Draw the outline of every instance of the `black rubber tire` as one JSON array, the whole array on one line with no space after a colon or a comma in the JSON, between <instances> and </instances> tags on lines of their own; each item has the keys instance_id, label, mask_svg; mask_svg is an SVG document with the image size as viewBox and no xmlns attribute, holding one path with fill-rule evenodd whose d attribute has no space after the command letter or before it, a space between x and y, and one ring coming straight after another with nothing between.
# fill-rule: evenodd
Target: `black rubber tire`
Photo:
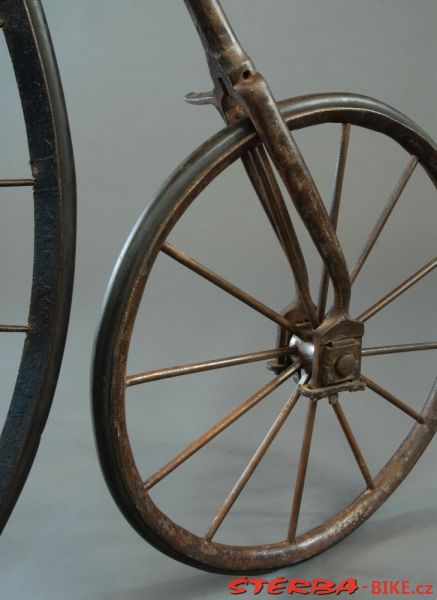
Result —
<instances>
[{"instance_id":1,"label":"black rubber tire","mask_svg":"<svg viewBox=\"0 0 437 600\"><path fill-rule=\"evenodd\" d=\"M32 286L28 322L30 330L26 335L18 374L8 413L0 438L0 533L4 527L20 494L33 462L48 415L55 390L62 359L68 324L72 292L74 269L76 225L76 193L73 155L63 93L52 45L40 0L3 0L0 4L0 16L18 87L26 129L30 161L34 183L34 254Z\"/></svg>"}]
</instances>

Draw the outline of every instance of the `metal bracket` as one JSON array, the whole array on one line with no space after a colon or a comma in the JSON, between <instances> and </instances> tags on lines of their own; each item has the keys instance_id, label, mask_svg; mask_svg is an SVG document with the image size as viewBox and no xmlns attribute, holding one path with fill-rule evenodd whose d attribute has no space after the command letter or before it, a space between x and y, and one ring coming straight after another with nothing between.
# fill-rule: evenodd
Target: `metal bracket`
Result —
<instances>
[{"instance_id":1,"label":"metal bracket","mask_svg":"<svg viewBox=\"0 0 437 600\"><path fill-rule=\"evenodd\" d=\"M302 395L317 400L322 398L331 396L346 391L353 392L361 390L364 390L366 386L364 380L358 378L357 380L345 382L321 388L311 388L307 383L306 385L302 384L301 389Z\"/></svg>"},{"instance_id":2,"label":"metal bracket","mask_svg":"<svg viewBox=\"0 0 437 600\"><path fill-rule=\"evenodd\" d=\"M311 384L314 389L323 388L344 382L358 380L361 372L361 344L364 328L361 322L354 321L347 317L337 321L334 315L325 321L314 333L314 355Z\"/></svg>"}]
</instances>

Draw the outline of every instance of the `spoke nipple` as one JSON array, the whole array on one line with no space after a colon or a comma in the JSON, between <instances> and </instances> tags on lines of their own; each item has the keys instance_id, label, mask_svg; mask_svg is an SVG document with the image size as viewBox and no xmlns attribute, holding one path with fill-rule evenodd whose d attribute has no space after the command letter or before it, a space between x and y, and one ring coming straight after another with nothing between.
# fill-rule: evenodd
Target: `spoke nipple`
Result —
<instances>
[{"instance_id":1,"label":"spoke nipple","mask_svg":"<svg viewBox=\"0 0 437 600\"><path fill-rule=\"evenodd\" d=\"M329 403L332 405L338 404L337 403L338 398L336 394L333 394L329 396Z\"/></svg>"}]
</instances>

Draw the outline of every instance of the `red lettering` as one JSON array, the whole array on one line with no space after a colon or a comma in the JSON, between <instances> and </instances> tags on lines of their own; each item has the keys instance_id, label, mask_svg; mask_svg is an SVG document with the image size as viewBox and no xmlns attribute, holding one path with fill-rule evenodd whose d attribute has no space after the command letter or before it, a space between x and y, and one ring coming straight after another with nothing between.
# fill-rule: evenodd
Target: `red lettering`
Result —
<instances>
[{"instance_id":1,"label":"red lettering","mask_svg":"<svg viewBox=\"0 0 437 600\"><path fill-rule=\"evenodd\" d=\"M252 579L248 579L248 583L254 586L253 595L257 595L263 591L264 585L269 582L265 579L259 578L250 578Z\"/></svg>"},{"instance_id":2,"label":"red lettering","mask_svg":"<svg viewBox=\"0 0 437 600\"><path fill-rule=\"evenodd\" d=\"M345 592L351 596L358 590L360 589L357 580L352 577L349 577L349 579L345 579L338 585L336 590L335 591L338 597L342 592Z\"/></svg>"},{"instance_id":3,"label":"red lettering","mask_svg":"<svg viewBox=\"0 0 437 600\"><path fill-rule=\"evenodd\" d=\"M279 576L279 577L270 581L267 587L267 594L275 595L280 594L286 589L286 585L288 581L287 579L282 576Z\"/></svg>"},{"instance_id":4,"label":"red lettering","mask_svg":"<svg viewBox=\"0 0 437 600\"><path fill-rule=\"evenodd\" d=\"M245 593L247 592L247 589L239 586L246 585L247 585L248 582L247 577L243 576L238 578L237 578L228 583L228 589L230 590L230 594L234 594L233 595Z\"/></svg>"},{"instance_id":5,"label":"red lettering","mask_svg":"<svg viewBox=\"0 0 437 600\"><path fill-rule=\"evenodd\" d=\"M371 584L371 590L372 594L376 595L380 595L382 592L382 586L380 581L372 581Z\"/></svg>"},{"instance_id":6,"label":"red lettering","mask_svg":"<svg viewBox=\"0 0 437 600\"><path fill-rule=\"evenodd\" d=\"M357 579L353 578L350 578L343 580L336 590L336 594L338 595L343 592L345 592L349 594L350 595L354 594L359 588L357 581Z\"/></svg>"},{"instance_id":7,"label":"red lettering","mask_svg":"<svg viewBox=\"0 0 437 600\"><path fill-rule=\"evenodd\" d=\"M293 579L289 580L289 584L287 592L290 595L295 593L303 595L306 595L310 593L310 589L304 589L307 588L311 588L311 583L309 580L299 579Z\"/></svg>"},{"instance_id":8,"label":"red lettering","mask_svg":"<svg viewBox=\"0 0 437 600\"><path fill-rule=\"evenodd\" d=\"M409 581L402 581L401 588L402 594L410 594L411 589Z\"/></svg>"},{"instance_id":9,"label":"red lettering","mask_svg":"<svg viewBox=\"0 0 437 600\"><path fill-rule=\"evenodd\" d=\"M335 582L325 579L313 579L312 592L317 595L331 594L335 593Z\"/></svg>"}]
</instances>

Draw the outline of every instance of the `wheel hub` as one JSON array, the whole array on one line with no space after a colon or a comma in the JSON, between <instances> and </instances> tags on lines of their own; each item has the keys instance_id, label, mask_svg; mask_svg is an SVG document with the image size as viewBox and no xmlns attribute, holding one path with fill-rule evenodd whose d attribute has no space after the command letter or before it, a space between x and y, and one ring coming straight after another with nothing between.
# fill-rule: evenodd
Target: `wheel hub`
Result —
<instances>
[{"instance_id":1,"label":"wheel hub","mask_svg":"<svg viewBox=\"0 0 437 600\"><path fill-rule=\"evenodd\" d=\"M297 348L297 357L310 377L308 384L301 387L305 395L317 398L325 397L344 390L355 391L359 389L363 389L364 385L361 379L361 342L363 330L363 324L348 320L341 320L336 323L326 325L326 321L318 329L309 334L307 328L292 335L289 344ZM348 335L350 329L354 330L355 336Z\"/></svg>"}]
</instances>

